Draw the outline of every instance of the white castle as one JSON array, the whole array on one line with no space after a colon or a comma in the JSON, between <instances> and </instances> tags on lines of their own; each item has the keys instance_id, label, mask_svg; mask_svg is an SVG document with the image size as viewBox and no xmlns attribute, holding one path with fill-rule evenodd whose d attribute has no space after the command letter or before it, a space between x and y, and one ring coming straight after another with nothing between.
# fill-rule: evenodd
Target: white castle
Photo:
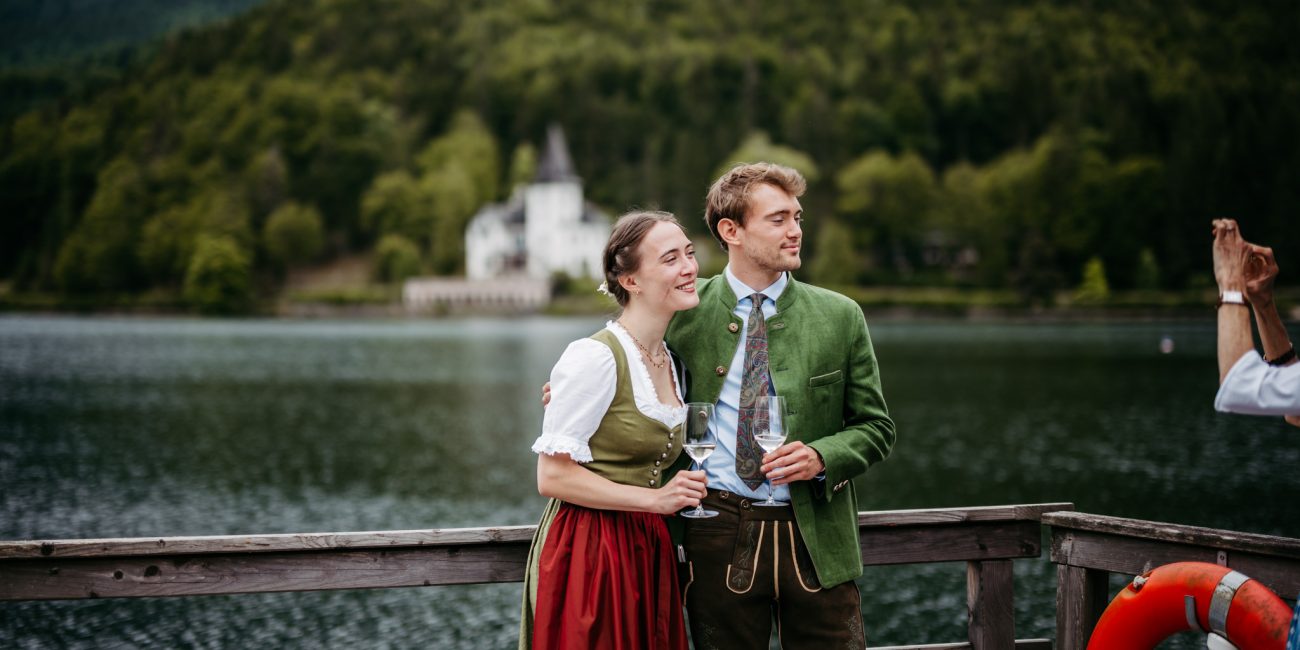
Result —
<instances>
[{"instance_id":1,"label":"white castle","mask_svg":"<svg viewBox=\"0 0 1300 650\"><path fill-rule=\"evenodd\" d=\"M548 127L547 138L535 178L531 184L516 189L507 203L486 205L471 219L465 235L466 275L470 281L511 278L548 279L560 271L572 278L601 276L602 252L611 230L609 217L584 200L581 181L574 171L562 130L557 124Z\"/></svg>"}]
</instances>

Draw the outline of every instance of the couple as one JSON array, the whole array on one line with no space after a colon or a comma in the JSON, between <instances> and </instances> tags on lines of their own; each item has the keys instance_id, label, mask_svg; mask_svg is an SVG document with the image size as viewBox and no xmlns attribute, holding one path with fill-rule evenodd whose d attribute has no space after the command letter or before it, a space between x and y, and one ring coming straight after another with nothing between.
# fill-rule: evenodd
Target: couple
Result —
<instances>
[{"instance_id":1,"label":"couple","mask_svg":"<svg viewBox=\"0 0 1300 650\"><path fill-rule=\"evenodd\" d=\"M888 455L896 437L881 391L876 361L860 307L841 295L798 282L789 274L800 266L803 177L793 169L766 163L737 165L715 182L708 193L705 220L730 260L723 274L698 282L693 246L672 215L656 212L628 213L617 222L604 253L605 281L623 313L600 332L570 344L551 373L549 404L537 442L539 492L551 498L533 541L524 590L520 648L686 648L683 596L696 648L768 648L773 618L784 647L865 647L856 577L862 573L853 479ZM785 396L791 441L765 456L737 427L740 410L759 393ZM712 428L718 447L702 471L684 471L679 431L686 401L716 403ZM683 534L669 535L684 522L674 514L702 502L720 516L687 522ZM769 477L781 508L752 508L764 479Z\"/></svg>"}]
</instances>

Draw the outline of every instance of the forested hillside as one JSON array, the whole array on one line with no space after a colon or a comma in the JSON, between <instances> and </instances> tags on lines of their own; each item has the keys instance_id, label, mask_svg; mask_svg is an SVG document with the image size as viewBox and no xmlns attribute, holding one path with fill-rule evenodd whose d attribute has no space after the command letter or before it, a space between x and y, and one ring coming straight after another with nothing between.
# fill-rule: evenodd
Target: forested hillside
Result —
<instances>
[{"instance_id":1,"label":"forested hillside","mask_svg":"<svg viewBox=\"0 0 1300 650\"><path fill-rule=\"evenodd\" d=\"M140 44L177 29L196 26L237 14L264 0L0 0L0 68L19 67L30 68L74 61L87 55L115 48Z\"/></svg>"},{"instance_id":2,"label":"forested hillside","mask_svg":"<svg viewBox=\"0 0 1300 650\"><path fill-rule=\"evenodd\" d=\"M1300 5L1285 2L937 2L707 3L687 1L594 3L577 0L272 0L228 24L181 34L86 98L47 104L0 124L0 275L19 289L87 295L177 291L198 304L242 304L275 285L287 269L378 247L379 270L394 278L412 272L459 273L463 226L481 203L504 198L530 172L536 144L550 121L564 126L589 198L615 213L637 205L674 210L696 230L706 185L730 162L761 157L796 162L813 180L806 203L811 278L827 282L1013 287L1031 301L1080 284L1086 266L1116 288L1180 288L1208 281L1208 222L1217 215L1240 218L1249 237L1276 247L1284 268L1300 268L1300 244L1289 225L1300 202Z\"/></svg>"}]
</instances>

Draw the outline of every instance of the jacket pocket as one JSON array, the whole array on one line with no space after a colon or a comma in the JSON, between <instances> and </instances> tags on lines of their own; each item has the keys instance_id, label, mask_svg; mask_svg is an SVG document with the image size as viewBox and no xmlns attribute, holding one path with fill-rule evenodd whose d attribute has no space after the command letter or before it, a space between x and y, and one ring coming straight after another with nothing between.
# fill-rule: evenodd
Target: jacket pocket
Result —
<instances>
[{"instance_id":1,"label":"jacket pocket","mask_svg":"<svg viewBox=\"0 0 1300 650\"><path fill-rule=\"evenodd\" d=\"M810 388L814 388L835 383L842 380L843 374L841 370L836 370L832 372L816 376L810 378L808 384Z\"/></svg>"}]
</instances>

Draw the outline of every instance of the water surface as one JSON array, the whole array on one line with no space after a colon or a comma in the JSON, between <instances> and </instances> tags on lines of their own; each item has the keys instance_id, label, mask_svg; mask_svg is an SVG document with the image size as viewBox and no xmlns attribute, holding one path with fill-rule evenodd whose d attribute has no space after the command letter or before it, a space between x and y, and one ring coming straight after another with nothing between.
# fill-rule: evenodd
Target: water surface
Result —
<instances>
[{"instance_id":1,"label":"water surface","mask_svg":"<svg viewBox=\"0 0 1300 650\"><path fill-rule=\"evenodd\" d=\"M566 344L599 328L601 319L467 319L381 322L0 317L0 540L369 530L532 524L544 505L531 480L535 461L528 448L541 422L538 389ZM1090 512L1300 537L1300 432L1276 420L1214 414L1211 405L1216 382L1213 322L1176 324L876 324L871 330L899 440L893 456L857 481L863 510L1067 501ZM512 647L518 618L519 585L478 586L158 599L0 604L0 640L17 647ZM965 638L964 564L869 568L860 584L871 645L953 642ZM1044 561L1016 562L1017 637L1054 637L1054 570ZM1159 352L1164 336L1176 342L1173 354ZM1190 638L1166 646L1192 647Z\"/></svg>"}]
</instances>

